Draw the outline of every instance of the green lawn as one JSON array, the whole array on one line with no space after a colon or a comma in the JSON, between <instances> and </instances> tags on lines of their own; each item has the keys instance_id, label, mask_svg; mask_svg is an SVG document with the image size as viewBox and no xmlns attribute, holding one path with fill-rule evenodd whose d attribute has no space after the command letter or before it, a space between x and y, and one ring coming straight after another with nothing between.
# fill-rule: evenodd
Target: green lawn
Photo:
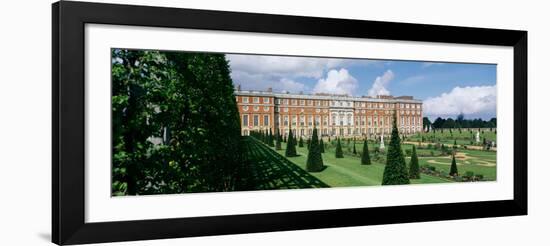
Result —
<instances>
[{"instance_id":1,"label":"green lawn","mask_svg":"<svg viewBox=\"0 0 550 246\"><path fill-rule=\"evenodd\" d=\"M381 184L384 169L385 165L374 161L372 165L360 165L360 156L353 156L345 153L345 158L335 158L334 148L327 148L325 153L322 154L324 163L327 168L321 172L310 174L332 187L362 186L377 185ZM307 155L307 148L303 147L297 147L297 151L300 156L287 158L301 168L305 170ZM414 184L423 183L440 183L449 182L448 180L436 177L421 174L421 179L410 181ZM283 142L283 150L277 151L280 155L284 156L284 151L285 145ZM357 148L362 147L362 145L357 144Z\"/></svg>"},{"instance_id":2,"label":"green lawn","mask_svg":"<svg viewBox=\"0 0 550 246\"><path fill-rule=\"evenodd\" d=\"M296 147L299 156L286 158L284 155L286 144L282 143L282 150L276 150L252 138L247 138L247 143L253 175L254 189L260 190L273 189L313 188L330 187L371 186L381 184L385 163L385 154L375 155L374 151L378 144L369 143L369 150L371 154L372 165L360 165L360 154L352 155L353 142L342 141L345 158L335 158L335 147L330 143L326 144L325 151L322 155L326 169L320 172L306 172L307 147ZM459 174L463 174L467 171L471 171L477 174L482 174L486 180L496 180L496 152L492 151L466 150L460 150L456 156ZM441 156L439 150L418 149L420 166L429 165L445 173L449 171L451 160L450 156ZM442 183L453 182L445 178L422 174L420 179L411 180L411 184ZM362 142L356 141L356 151L362 151ZM412 148L412 144L401 145L404 151ZM436 152L436 156L430 156L432 151ZM411 157L406 157L407 165Z\"/></svg>"},{"instance_id":3,"label":"green lawn","mask_svg":"<svg viewBox=\"0 0 550 246\"><path fill-rule=\"evenodd\" d=\"M469 149L463 149L459 148L457 151L456 158L459 174L461 175L468 171L483 175L485 180L491 181L496 180L496 151L473 150ZM417 147L417 154L419 157L419 166L428 165L434 166L438 171L445 172L449 172L451 161L451 156L447 155L441 156L441 150L433 148L431 149ZM342 141L343 149L346 156L353 157L352 152L353 140L349 145L346 141ZM372 158L374 150L380 145L369 142L369 149ZM402 144L403 153L407 153L407 150L412 150L412 144ZM363 147L362 141L356 141L356 151L361 151ZM332 154L327 157L333 158L334 148L332 144L327 144ZM385 156L383 155L380 165L383 166ZM409 163L410 157L406 156L407 165Z\"/></svg>"},{"instance_id":4,"label":"green lawn","mask_svg":"<svg viewBox=\"0 0 550 246\"><path fill-rule=\"evenodd\" d=\"M417 142L422 140L424 137L425 142L440 143L451 145L453 145L455 140L456 140L457 145L476 145L475 140L475 136L478 129L467 130L465 129L459 131L458 129L454 129L450 131L446 129L442 131L440 130L434 130L430 132L425 133L423 132L415 134L411 136L407 137L407 141L413 141ZM487 141L497 141L496 130L488 128L480 128L480 141L486 140Z\"/></svg>"}]
</instances>

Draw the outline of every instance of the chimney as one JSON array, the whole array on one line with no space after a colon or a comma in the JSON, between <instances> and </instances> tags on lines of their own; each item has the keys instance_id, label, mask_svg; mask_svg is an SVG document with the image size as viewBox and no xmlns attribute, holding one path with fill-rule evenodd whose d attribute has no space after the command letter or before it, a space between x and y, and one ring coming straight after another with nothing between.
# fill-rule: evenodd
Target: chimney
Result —
<instances>
[{"instance_id":1,"label":"chimney","mask_svg":"<svg viewBox=\"0 0 550 246\"><path fill-rule=\"evenodd\" d=\"M239 83L237 86L237 91L241 91L241 86Z\"/></svg>"},{"instance_id":2,"label":"chimney","mask_svg":"<svg viewBox=\"0 0 550 246\"><path fill-rule=\"evenodd\" d=\"M267 90L267 92L272 92L272 88L270 86Z\"/></svg>"}]
</instances>

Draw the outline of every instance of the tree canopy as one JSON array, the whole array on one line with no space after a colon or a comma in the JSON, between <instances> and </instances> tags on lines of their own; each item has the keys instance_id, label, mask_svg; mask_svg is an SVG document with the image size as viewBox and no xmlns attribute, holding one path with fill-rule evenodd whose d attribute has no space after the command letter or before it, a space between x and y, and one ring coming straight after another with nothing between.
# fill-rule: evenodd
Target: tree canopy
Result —
<instances>
[{"instance_id":1,"label":"tree canopy","mask_svg":"<svg viewBox=\"0 0 550 246\"><path fill-rule=\"evenodd\" d=\"M113 156L112 181L112 195L158 194L233 190L238 179L237 170L242 167L242 152L240 143L240 121L236 104L228 63L223 54L148 51L140 50L112 49L112 150Z\"/></svg>"}]
</instances>

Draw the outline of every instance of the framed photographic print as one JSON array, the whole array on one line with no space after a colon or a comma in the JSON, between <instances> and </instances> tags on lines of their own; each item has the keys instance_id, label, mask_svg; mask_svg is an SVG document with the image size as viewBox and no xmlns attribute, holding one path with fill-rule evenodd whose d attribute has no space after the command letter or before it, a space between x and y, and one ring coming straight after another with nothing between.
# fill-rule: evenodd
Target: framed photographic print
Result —
<instances>
[{"instance_id":1,"label":"framed photographic print","mask_svg":"<svg viewBox=\"0 0 550 246\"><path fill-rule=\"evenodd\" d=\"M260 14L62 1L53 4L53 62L52 239L56 244L75 244L382 224L520 215L527 215L527 31L522 31Z\"/></svg>"}]
</instances>

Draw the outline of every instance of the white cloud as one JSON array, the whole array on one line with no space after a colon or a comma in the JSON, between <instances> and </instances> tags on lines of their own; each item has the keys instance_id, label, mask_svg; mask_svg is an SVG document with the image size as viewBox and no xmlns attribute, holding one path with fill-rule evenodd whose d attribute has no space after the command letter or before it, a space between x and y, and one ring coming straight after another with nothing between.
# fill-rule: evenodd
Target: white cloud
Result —
<instances>
[{"instance_id":1,"label":"white cloud","mask_svg":"<svg viewBox=\"0 0 550 246\"><path fill-rule=\"evenodd\" d=\"M357 89L358 85L358 81L350 74L349 74L348 70L341 68L343 69L337 70L333 69L328 72L326 78L319 79L313 90L316 93L324 93L341 94L345 94L352 95L355 90Z\"/></svg>"},{"instance_id":2,"label":"white cloud","mask_svg":"<svg viewBox=\"0 0 550 246\"><path fill-rule=\"evenodd\" d=\"M329 70L352 66L363 66L380 63L380 61L360 59L349 59L329 58L307 57L277 56L263 55L249 55L229 54L225 56L228 60L232 71L231 76L235 84L240 84L243 89L260 90L265 90L270 87L277 91L283 90L293 92L305 91L307 94L310 87L296 81L303 78L321 80Z\"/></svg>"},{"instance_id":3,"label":"white cloud","mask_svg":"<svg viewBox=\"0 0 550 246\"><path fill-rule=\"evenodd\" d=\"M243 55L227 55L226 57L230 62L231 70L236 71L245 72L251 74L268 74L271 76L290 77L294 78L299 77L305 77L318 79L322 77L325 70L332 68L341 66L346 63L350 63L345 59L325 58L300 57L280 56Z\"/></svg>"},{"instance_id":4,"label":"white cloud","mask_svg":"<svg viewBox=\"0 0 550 246\"><path fill-rule=\"evenodd\" d=\"M423 110L425 115L434 116L455 116L461 113L468 115L480 115L485 114L496 115L496 85L492 86L455 87L450 93L444 93L437 97L425 99L423 103Z\"/></svg>"},{"instance_id":5,"label":"white cloud","mask_svg":"<svg viewBox=\"0 0 550 246\"><path fill-rule=\"evenodd\" d=\"M303 84L289 79L283 78L273 87L272 88L277 91L281 91L298 92L306 90L307 87Z\"/></svg>"},{"instance_id":6,"label":"white cloud","mask_svg":"<svg viewBox=\"0 0 550 246\"><path fill-rule=\"evenodd\" d=\"M386 88L391 80L395 77L393 72L391 70L387 70L382 76L378 76L375 80L372 86L368 91L368 95L373 97L379 95L390 95L390 93Z\"/></svg>"},{"instance_id":7,"label":"white cloud","mask_svg":"<svg viewBox=\"0 0 550 246\"><path fill-rule=\"evenodd\" d=\"M249 74L245 72L239 71L232 71L231 76L235 84L241 85L243 90L259 90L264 91L271 87L275 91L287 91L295 93L302 91L306 91L308 87L302 83L297 82L291 79L282 78L275 76L271 76L263 74Z\"/></svg>"}]
</instances>

